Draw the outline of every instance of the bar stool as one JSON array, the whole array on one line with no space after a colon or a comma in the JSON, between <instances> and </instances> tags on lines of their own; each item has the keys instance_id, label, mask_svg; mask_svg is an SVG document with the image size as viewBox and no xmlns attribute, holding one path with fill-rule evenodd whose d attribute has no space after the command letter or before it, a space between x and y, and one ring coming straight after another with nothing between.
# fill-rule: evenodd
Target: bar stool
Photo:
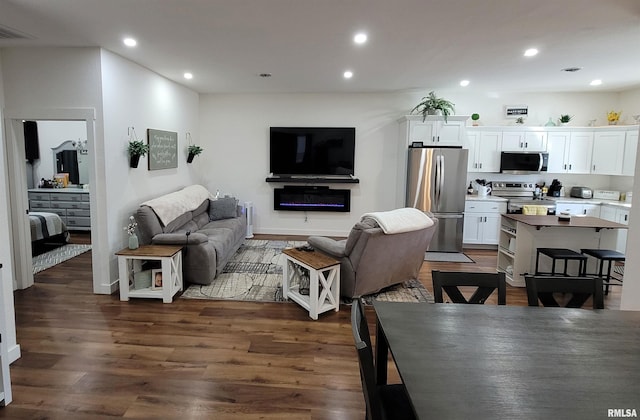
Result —
<instances>
[{"instance_id":1,"label":"bar stool","mask_svg":"<svg viewBox=\"0 0 640 420\"><path fill-rule=\"evenodd\" d=\"M568 276L567 271L568 261L575 260L579 262L578 276L583 276L586 270L587 256L570 249L562 248L537 248L535 271L535 275L559 275ZM544 273L539 271L539 263L540 253L552 259L552 266L551 273ZM564 260L564 269L562 273L555 273L556 264L556 260Z\"/></svg>"},{"instance_id":2,"label":"bar stool","mask_svg":"<svg viewBox=\"0 0 640 420\"><path fill-rule=\"evenodd\" d=\"M581 253L599 260L598 277L603 278L605 286L605 295L608 295L611 278L611 271L613 262L625 261L625 254L619 252L614 250L602 249L581 249ZM603 277L603 267L606 260L608 263L608 267L606 277ZM622 280L614 278L618 282L622 283ZM585 272L586 270L586 262L585 264Z\"/></svg>"}]
</instances>

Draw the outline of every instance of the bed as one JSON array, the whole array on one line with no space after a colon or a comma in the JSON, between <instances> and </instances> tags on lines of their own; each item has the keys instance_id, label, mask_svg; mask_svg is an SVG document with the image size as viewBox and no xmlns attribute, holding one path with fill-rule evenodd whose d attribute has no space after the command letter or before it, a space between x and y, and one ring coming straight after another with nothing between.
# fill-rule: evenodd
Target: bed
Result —
<instances>
[{"instance_id":1,"label":"bed","mask_svg":"<svg viewBox=\"0 0 640 420\"><path fill-rule=\"evenodd\" d=\"M65 224L58 214L53 213L37 212L29 212L32 245L39 245L47 243L58 243L61 245L66 244L69 240L70 235Z\"/></svg>"}]
</instances>

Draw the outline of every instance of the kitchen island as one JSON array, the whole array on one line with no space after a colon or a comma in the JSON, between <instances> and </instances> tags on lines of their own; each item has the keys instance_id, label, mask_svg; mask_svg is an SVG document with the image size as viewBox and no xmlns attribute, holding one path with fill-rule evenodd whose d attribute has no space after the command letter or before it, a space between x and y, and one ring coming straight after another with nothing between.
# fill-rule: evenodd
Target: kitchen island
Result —
<instances>
[{"instance_id":1,"label":"kitchen island","mask_svg":"<svg viewBox=\"0 0 640 420\"><path fill-rule=\"evenodd\" d=\"M535 272L536 249L544 247L553 248L567 248L580 252L580 248L600 248L610 242L610 237L614 235L617 229L627 229L626 225L594 217L572 216L569 221L561 221L557 216L549 215L536 215L506 214L502 216L498 249L497 270L506 274L507 283L512 286L525 287L525 280L524 276ZM549 258L541 257L540 262L540 270L544 272L551 272L551 262ZM568 273L576 275L578 270L578 262L570 262ZM595 267L589 266L587 272L595 272ZM559 262L560 268L564 262Z\"/></svg>"}]
</instances>

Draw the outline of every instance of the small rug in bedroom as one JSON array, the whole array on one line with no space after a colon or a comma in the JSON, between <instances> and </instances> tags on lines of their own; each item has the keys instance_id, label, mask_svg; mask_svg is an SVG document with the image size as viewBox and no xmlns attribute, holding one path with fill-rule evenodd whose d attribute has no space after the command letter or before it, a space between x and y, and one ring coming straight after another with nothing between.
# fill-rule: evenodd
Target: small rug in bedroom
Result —
<instances>
[{"instance_id":1,"label":"small rug in bedroom","mask_svg":"<svg viewBox=\"0 0 640 420\"><path fill-rule=\"evenodd\" d=\"M429 251L425 253L424 261L435 262L444 262L467 263L476 263L464 253L450 252L429 252Z\"/></svg>"},{"instance_id":2,"label":"small rug in bedroom","mask_svg":"<svg viewBox=\"0 0 640 420\"><path fill-rule=\"evenodd\" d=\"M52 267L90 250L92 245L80 244L67 244L63 246L42 254L32 257L33 275Z\"/></svg>"},{"instance_id":3,"label":"small rug in bedroom","mask_svg":"<svg viewBox=\"0 0 640 420\"><path fill-rule=\"evenodd\" d=\"M209 285L190 285L181 296L185 298L202 299L277 302L285 302L282 293L282 266L285 260L282 249L304 245L306 242L300 241L246 240L229 262L224 268L222 273ZM370 303L374 300L389 301L424 302L433 302L432 296L419 281L412 280L386 289L375 295L363 297L364 303Z\"/></svg>"}]
</instances>

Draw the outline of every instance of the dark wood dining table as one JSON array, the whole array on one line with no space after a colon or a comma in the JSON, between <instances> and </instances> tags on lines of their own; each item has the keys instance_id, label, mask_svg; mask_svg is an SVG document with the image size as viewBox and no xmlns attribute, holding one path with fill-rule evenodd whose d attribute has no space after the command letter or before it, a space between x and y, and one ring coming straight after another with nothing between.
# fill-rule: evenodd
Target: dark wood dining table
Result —
<instances>
[{"instance_id":1,"label":"dark wood dining table","mask_svg":"<svg viewBox=\"0 0 640 420\"><path fill-rule=\"evenodd\" d=\"M387 382L388 354L390 350L417 417L423 419L600 419L640 415L640 312L628 311L482 305L375 302L374 307L377 315L376 366L377 383Z\"/></svg>"}]
</instances>

